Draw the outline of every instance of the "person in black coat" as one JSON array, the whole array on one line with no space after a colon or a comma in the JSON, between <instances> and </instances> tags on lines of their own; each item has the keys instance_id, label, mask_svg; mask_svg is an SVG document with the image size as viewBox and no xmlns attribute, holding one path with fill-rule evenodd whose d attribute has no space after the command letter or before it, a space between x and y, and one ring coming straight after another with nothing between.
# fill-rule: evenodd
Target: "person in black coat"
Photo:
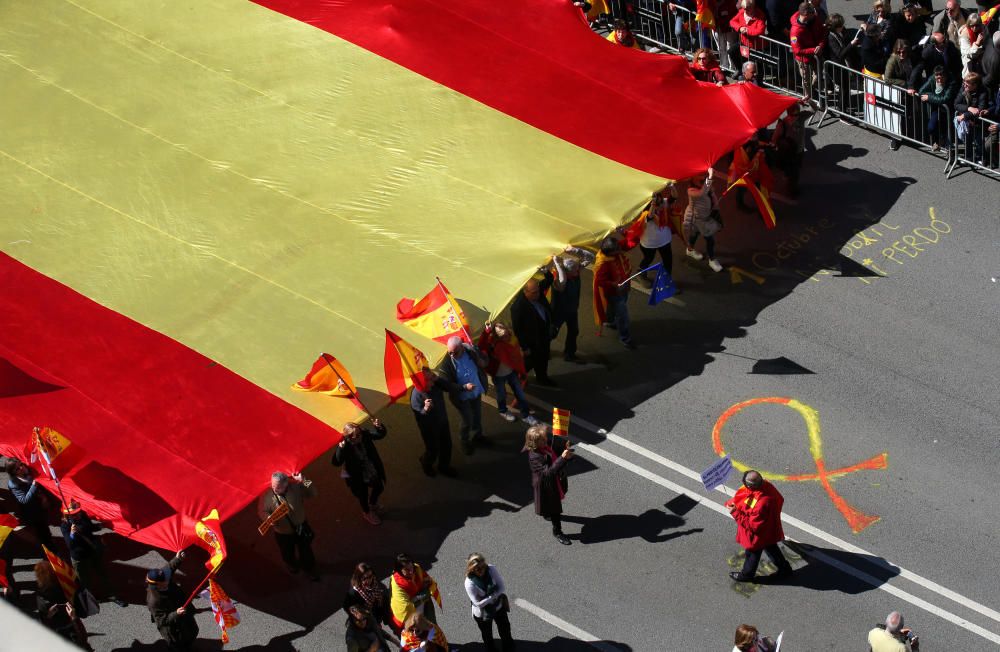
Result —
<instances>
[{"instance_id":1,"label":"person in black coat","mask_svg":"<svg viewBox=\"0 0 1000 652\"><path fill-rule=\"evenodd\" d=\"M435 463L438 465L437 470L443 475L450 477L457 475L451 464L452 443L449 422L444 398L445 382L428 369L423 370L427 390L413 387L410 397L410 406L425 446L425 453L418 459L425 474L432 477L436 474Z\"/></svg>"},{"instance_id":2,"label":"person in black coat","mask_svg":"<svg viewBox=\"0 0 1000 652\"><path fill-rule=\"evenodd\" d=\"M380 524L378 499L384 490L386 479L384 465L373 442L384 438L388 431L379 419L372 418L373 431L362 427L355 423L347 423L343 429L343 440L336 447L332 461L334 466L344 466L344 477L348 488L359 501L365 520L374 525Z\"/></svg>"},{"instance_id":3,"label":"person in black coat","mask_svg":"<svg viewBox=\"0 0 1000 652\"><path fill-rule=\"evenodd\" d=\"M192 608L183 606L187 596L174 580L174 575L186 555L181 550L165 567L150 570L147 574L147 604L152 621L172 652L186 652L192 650L199 631Z\"/></svg>"},{"instance_id":4,"label":"person in black coat","mask_svg":"<svg viewBox=\"0 0 1000 652\"><path fill-rule=\"evenodd\" d=\"M525 448L528 452L529 465L532 475L532 483L536 513L551 521L553 534L561 544L570 546L571 542L561 529L562 500L568 488L568 482L564 468L567 462L574 456L574 452L567 445L561 454L557 455L551 445L549 438L551 432L548 425L542 424L530 427L526 433Z\"/></svg>"},{"instance_id":5,"label":"person in black coat","mask_svg":"<svg viewBox=\"0 0 1000 652\"><path fill-rule=\"evenodd\" d=\"M449 393L451 401L459 412L461 418L460 437L463 450L466 455L472 455L476 445L489 446L490 442L483 436L482 421L482 396L487 388L486 362L477 349L470 344L463 342L461 338L454 336L447 341L448 353L441 365L443 385Z\"/></svg>"},{"instance_id":6,"label":"person in black coat","mask_svg":"<svg viewBox=\"0 0 1000 652\"><path fill-rule=\"evenodd\" d=\"M914 76L911 82L912 86L918 88L924 80L933 74L933 70L939 65L944 67L947 71L949 79L961 79L963 66L958 48L940 32L934 32L923 49L921 55L921 62L914 69Z\"/></svg>"},{"instance_id":7,"label":"person in black coat","mask_svg":"<svg viewBox=\"0 0 1000 652\"><path fill-rule=\"evenodd\" d=\"M553 277L546 273L542 280L529 279L511 306L512 327L521 347L525 360L526 370L534 370L537 381L543 385L552 386L556 384L548 377L548 367L553 321L551 307L544 293L553 285Z\"/></svg>"},{"instance_id":8,"label":"person in black coat","mask_svg":"<svg viewBox=\"0 0 1000 652\"><path fill-rule=\"evenodd\" d=\"M75 499L71 499L69 505L62 510L63 516L60 528L70 554L70 559L83 587L121 607L128 605L114 595L104 560L104 545L97 533L98 529L94 522Z\"/></svg>"},{"instance_id":9,"label":"person in black coat","mask_svg":"<svg viewBox=\"0 0 1000 652\"><path fill-rule=\"evenodd\" d=\"M53 496L35 480L35 472L22 461L14 458L7 458L5 465L5 470L8 475L8 488L18 504L15 510L15 514L20 522L29 527L34 533L40 544L52 548L52 537L49 525L49 510L54 501Z\"/></svg>"}]
</instances>

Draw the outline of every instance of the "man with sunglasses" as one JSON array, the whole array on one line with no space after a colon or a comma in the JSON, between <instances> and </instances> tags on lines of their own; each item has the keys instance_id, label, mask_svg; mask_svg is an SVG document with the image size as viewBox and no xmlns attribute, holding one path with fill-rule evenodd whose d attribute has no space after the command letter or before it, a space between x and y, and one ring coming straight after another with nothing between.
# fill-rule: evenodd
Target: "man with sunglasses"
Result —
<instances>
[{"instance_id":1,"label":"man with sunglasses","mask_svg":"<svg viewBox=\"0 0 1000 652\"><path fill-rule=\"evenodd\" d=\"M746 550L745 561L742 570L730 572L730 577L737 582L753 582L762 553L766 552L778 569L772 576L776 580L793 574L793 569L782 553L778 545L784 538L781 522L781 513L783 498L779 491L758 472L754 470L748 470L743 476L743 485L726 504L737 524L737 542Z\"/></svg>"}]
</instances>

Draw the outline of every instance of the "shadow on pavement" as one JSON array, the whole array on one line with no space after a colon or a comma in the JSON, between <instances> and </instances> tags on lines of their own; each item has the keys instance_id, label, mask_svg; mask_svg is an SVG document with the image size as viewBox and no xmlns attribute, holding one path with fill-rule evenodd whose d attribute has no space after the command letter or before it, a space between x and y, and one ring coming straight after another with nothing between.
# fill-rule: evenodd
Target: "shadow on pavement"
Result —
<instances>
[{"instance_id":1,"label":"shadow on pavement","mask_svg":"<svg viewBox=\"0 0 1000 652\"><path fill-rule=\"evenodd\" d=\"M593 652L595 648L593 644L575 639L558 636L544 642L518 640L515 634L515 639L518 652ZM622 643L607 641L599 641L602 648L616 649L622 652L632 652L633 648ZM485 646L480 642L467 644L460 647L463 652L486 652Z\"/></svg>"},{"instance_id":2,"label":"shadow on pavement","mask_svg":"<svg viewBox=\"0 0 1000 652\"><path fill-rule=\"evenodd\" d=\"M796 571L792 577L779 581L783 585L799 586L816 591L835 591L852 595L868 592L886 583L899 574L899 569L878 557L847 552L836 549L822 548L797 542L785 542L786 546L808 562L805 566L796 566ZM846 572L836 566L849 566L859 573ZM865 579L856 576L863 575Z\"/></svg>"},{"instance_id":3,"label":"shadow on pavement","mask_svg":"<svg viewBox=\"0 0 1000 652\"><path fill-rule=\"evenodd\" d=\"M605 515L594 517L586 517L563 515L561 520L565 523L577 523L583 526L578 534L568 533L567 536L584 544L602 543L624 539L639 537L650 543L661 543L676 538L704 531L700 528L664 533L665 530L671 530L682 526L685 522L684 518L655 509L651 509L638 515L621 514Z\"/></svg>"}]
</instances>

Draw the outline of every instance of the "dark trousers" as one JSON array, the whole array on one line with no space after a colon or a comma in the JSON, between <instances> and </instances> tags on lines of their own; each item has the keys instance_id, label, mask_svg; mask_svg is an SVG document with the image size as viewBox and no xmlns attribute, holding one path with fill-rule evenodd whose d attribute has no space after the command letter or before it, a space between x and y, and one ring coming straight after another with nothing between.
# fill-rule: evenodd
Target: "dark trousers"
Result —
<instances>
[{"instance_id":1,"label":"dark trousers","mask_svg":"<svg viewBox=\"0 0 1000 652\"><path fill-rule=\"evenodd\" d=\"M281 557L289 569L296 570L300 568L308 572L315 568L315 558L311 546L311 540L306 540L295 534L284 534L275 532L275 537Z\"/></svg>"},{"instance_id":2,"label":"dark trousers","mask_svg":"<svg viewBox=\"0 0 1000 652\"><path fill-rule=\"evenodd\" d=\"M525 358L526 370L533 370L537 379L542 380L548 380L548 366L550 354L550 342L549 335L547 332L545 337L539 336L536 341L530 345L530 354Z\"/></svg>"},{"instance_id":3,"label":"dark trousers","mask_svg":"<svg viewBox=\"0 0 1000 652\"><path fill-rule=\"evenodd\" d=\"M425 452L421 462L428 466L433 466L437 461L439 468L449 468L451 464L452 443L449 424L447 420L441 420L440 422L428 424L418 422L421 437L424 443Z\"/></svg>"},{"instance_id":4,"label":"dark trousers","mask_svg":"<svg viewBox=\"0 0 1000 652\"><path fill-rule=\"evenodd\" d=\"M347 485L352 494L357 498L363 512L368 513L372 504L377 504L379 498L384 490L384 485L381 479L377 477L368 484L361 482L352 482L348 481Z\"/></svg>"},{"instance_id":5,"label":"dark trousers","mask_svg":"<svg viewBox=\"0 0 1000 652\"><path fill-rule=\"evenodd\" d=\"M773 544L762 550L753 551L747 550L743 567L741 572L741 576L750 578L754 577L761 558L762 552L766 552L772 561L780 571L792 571L791 566L782 553L777 544Z\"/></svg>"},{"instance_id":6,"label":"dark trousers","mask_svg":"<svg viewBox=\"0 0 1000 652\"><path fill-rule=\"evenodd\" d=\"M493 624L495 621L501 640L501 648L502 652L510 652L515 649L514 642L511 633L511 628L507 610L501 609L494 614L493 619L482 619L473 617L481 633L484 643L487 652L496 652L495 642L493 632Z\"/></svg>"},{"instance_id":7,"label":"dark trousers","mask_svg":"<svg viewBox=\"0 0 1000 652\"><path fill-rule=\"evenodd\" d=\"M565 314L559 311L553 310L552 336L554 340L562 326L565 322L567 329L566 338L564 348L564 356L572 356L576 354L577 348L577 340L579 333L579 322L577 308Z\"/></svg>"},{"instance_id":8,"label":"dark trousers","mask_svg":"<svg viewBox=\"0 0 1000 652\"><path fill-rule=\"evenodd\" d=\"M460 437L461 441L468 441L482 436L482 430L481 417L482 413L481 404L481 396L476 398L467 400L459 400L453 403L459 412L461 418Z\"/></svg>"},{"instance_id":9,"label":"dark trousers","mask_svg":"<svg viewBox=\"0 0 1000 652\"><path fill-rule=\"evenodd\" d=\"M561 519L561 514L556 514L548 517L552 525L552 531L554 535L562 534Z\"/></svg>"},{"instance_id":10,"label":"dark trousers","mask_svg":"<svg viewBox=\"0 0 1000 652\"><path fill-rule=\"evenodd\" d=\"M639 266L640 269L644 269L650 265L655 257L655 253L659 251L664 268L667 273L672 275L672 251L671 244L669 243L656 249L647 248L640 244L640 249L642 253L642 257Z\"/></svg>"},{"instance_id":11,"label":"dark trousers","mask_svg":"<svg viewBox=\"0 0 1000 652\"><path fill-rule=\"evenodd\" d=\"M706 253L709 259L715 259L715 237L704 236L706 244ZM689 247L693 249L700 234L695 229L695 231L689 240Z\"/></svg>"}]
</instances>

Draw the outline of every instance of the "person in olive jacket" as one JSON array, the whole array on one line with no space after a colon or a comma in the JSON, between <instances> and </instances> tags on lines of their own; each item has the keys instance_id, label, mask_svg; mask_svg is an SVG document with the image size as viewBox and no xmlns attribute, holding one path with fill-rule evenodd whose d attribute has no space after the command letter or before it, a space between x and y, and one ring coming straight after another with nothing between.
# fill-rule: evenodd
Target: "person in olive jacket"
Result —
<instances>
[{"instance_id":1,"label":"person in olive jacket","mask_svg":"<svg viewBox=\"0 0 1000 652\"><path fill-rule=\"evenodd\" d=\"M527 429L524 449L528 451L529 466L532 474L532 483L536 513L551 521L553 534L562 545L571 545L571 540L564 535L561 527L562 501L568 488L568 483L564 469L565 465L575 454L567 445L561 454L556 454L549 442L550 427L544 423Z\"/></svg>"},{"instance_id":2,"label":"person in olive jacket","mask_svg":"<svg viewBox=\"0 0 1000 652\"><path fill-rule=\"evenodd\" d=\"M379 419L371 418L375 431L360 427L357 423L347 423L343 429L343 440L336 447L332 461L334 466L345 468L342 474L349 489L358 500L365 520L374 525L380 525L378 500L384 490L386 479L384 465L373 442L384 438L387 434L387 429Z\"/></svg>"},{"instance_id":3,"label":"person in olive jacket","mask_svg":"<svg viewBox=\"0 0 1000 652\"><path fill-rule=\"evenodd\" d=\"M169 650L179 652L191 650L198 635L199 628L191 608L183 606L187 596L175 581L173 576L184 558L185 554L182 550L164 567L150 570L147 574L147 604L151 617L161 636L166 641Z\"/></svg>"}]
</instances>

